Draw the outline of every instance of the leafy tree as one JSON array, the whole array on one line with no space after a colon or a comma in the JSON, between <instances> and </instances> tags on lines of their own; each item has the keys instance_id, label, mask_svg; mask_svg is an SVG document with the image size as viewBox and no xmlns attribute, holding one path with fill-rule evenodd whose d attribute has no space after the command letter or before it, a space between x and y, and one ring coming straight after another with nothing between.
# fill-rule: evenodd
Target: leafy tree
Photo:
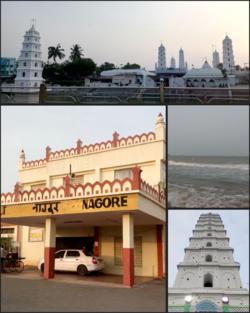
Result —
<instances>
[{"instance_id":1,"label":"leafy tree","mask_svg":"<svg viewBox=\"0 0 250 313\"><path fill-rule=\"evenodd\" d=\"M140 65L136 64L137 63L131 64L129 62L123 67L121 68L124 69L140 69L141 68Z\"/></svg>"},{"instance_id":2,"label":"leafy tree","mask_svg":"<svg viewBox=\"0 0 250 313\"><path fill-rule=\"evenodd\" d=\"M52 47L52 46L48 48L49 52L48 50L48 59L52 58L53 56L54 62L56 62L55 60L58 56L59 59L61 59L65 57L65 54L61 52L65 50L63 49L61 49L61 45L59 44L58 43L57 47Z\"/></svg>"},{"instance_id":3,"label":"leafy tree","mask_svg":"<svg viewBox=\"0 0 250 313\"><path fill-rule=\"evenodd\" d=\"M225 71L227 70L223 68L221 71L224 76L225 76L227 71Z\"/></svg>"},{"instance_id":4,"label":"leafy tree","mask_svg":"<svg viewBox=\"0 0 250 313\"><path fill-rule=\"evenodd\" d=\"M64 64L51 63L48 61L47 63L43 63L43 70L42 75L44 78L57 79L61 79L65 78L65 73Z\"/></svg>"},{"instance_id":5,"label":"leafy tree","mask_svg":"<svg viewBox=\"0 0 250 313\"><path fill-rule=\"evenodd\" d=\"M79 76L87 76L92 74L96 69L96 63L94 63L92 59L88 58L84 59L77 59L74 64L75 64L76 71Z\"/></svg>"},{"instance_id":6,"label":"leafy tree","mask_svg":"<svg viewBox=\"0 0 250 313\"><path fill-rule=\"evenodd\" d=\"M236 65L235 68L238 72L240 69L241 69L239 65Z\"/></svg>"},{"instance_id":7,"label":"leafy tree","mask_svg":"<svg viewBox=\"0 0 250 313\"><path fill-rule=\"evenodd\" d=\"M98 72L102 72L103 71L116 69L115 65L113 63L105 62L105 63L100 65L97 69Z\"/></svg>"},{"instance_id":8,"label":"leafy tree","mask_svg":"<svg viewBox=\"0 0 250 313\"><path fill-rule=\"evenodd\" d=\"M223 63L219 63L216 67L221 70L223 69Z\"/></svg>"},{"instance_id":9,"label":"leafy tree","mask_svg":"<svg viewBox=\"0 0 250 313\"><path fill-rule=\"evenodd\" d=\"M82 56L84 56L82 52L84 50L77 44L72 46L74 47L72 48L71 49L71 53L69 59L74 62L78 59L81 59Z\"/></svg>"}]
</instances>

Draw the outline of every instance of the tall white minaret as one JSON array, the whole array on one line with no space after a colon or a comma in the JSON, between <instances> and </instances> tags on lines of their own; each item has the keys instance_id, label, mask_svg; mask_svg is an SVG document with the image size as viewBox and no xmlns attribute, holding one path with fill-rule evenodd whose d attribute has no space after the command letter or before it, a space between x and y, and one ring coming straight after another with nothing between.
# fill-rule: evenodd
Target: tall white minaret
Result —
<instances>
[{"instance_id":1,"label":"tall white minaret","mask_svg":"<svg viewBox=\"0 0 250 313\"><path fill-rule=\"evenodd\" d=\"M18 64L17 73L15 80L15 86L22 87L40 87L40 84L44 82L44 80L42 77L42 71L43 71L42 67L41 48L40 38L39 32L36 31L33 24L30 30L26 32L24 36L24 40L22 44L21 54L18 60ZM24 89L16 89L15 91L21 92L19 91L28 92L35 91L35 89L30 89L26 88Z\"/></svg>"},{"instance_id":2,"label":"tall white minaret","mask_svg":"<svg viewBox=\"0 0 250 313\"><path fill-rule=\"evenodd\" d=\"M223 69L224 67L227 71L231 72L231 70L235 70L234 66L235 66L233 51L232 41L226 34L226 36L222 43L223 43Z\"/></svg>"},{"instance_id":3,"label":"tall white minaret","mask_svg":"<svg viewBox=\"0 0 250 313\"><path fill-rule=\"evenodd\" d=\"M216 68L216 67L220 62L219 58L219 54L216 50L215 48L215 51L213 53L213 62L212 63L214 68Z\"/></svg>"},{"instance_id":4,"label":"tall white minaret","mask_svg":"<svg viewBox=\"0 0 250 313\"><path fill-rule=\"evenodd\" d=\"M176 66L175 59L172 57L170 61L171 65L170 66L171 68L175 68Z\"/></svg>"},{"instance_id":5,"label":"tall white minaret","mask_svg":"<svg viewBox=\"0 0 250 313\"><path fill-rule=\"evenodd\" d=\"M229 237L219 214L215 213L206 213L201 215L195 226L192 236L189 239L189 246L184 249L185 254L184 260L177 265L178 271L173 287L168 289L168 312L177 312L170 307L173 306L175 310L178 305L183 306L190 306L189 312L223 312L222 301L229 301L229 305L237 306L237 311L244 312L246 307L249 309L249 291L243 287L239 272L240 268L240 263L236 262L233 254L234 250L229 244Z\"/></svg>"},{"instance_id":6,"label":"tall white minaret","mask_svg":"<svg viewBox=\"0 0 250 313\"><path fill-rule=\"evenodd\" d=\"M161 42L161 45L158 50L158 67L161 71L162 67L164 70L166 67L166 59L165 48L162 44Z\"/></svg>"},{"instance_id":7,"label":"tall white minaret","mask_svg":"<svg viewBox=\"0 0 250 313\"><path fill-rule=\"evenodd\" d=\"M184 68L185 67L184 62L184 50L183 52L182 47L179 52L179 68Z\"/></svg>"}]
</instances>

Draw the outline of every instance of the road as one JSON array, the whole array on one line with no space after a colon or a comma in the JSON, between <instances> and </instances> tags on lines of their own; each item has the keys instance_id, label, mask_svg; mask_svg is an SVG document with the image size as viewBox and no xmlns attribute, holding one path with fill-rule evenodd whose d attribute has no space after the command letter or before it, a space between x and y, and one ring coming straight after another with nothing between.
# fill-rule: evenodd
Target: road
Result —
<instances>
[{"instance_id":1,"label":"road","mask_svg":"<svg viewBox=\"0 0 250 313\"><path fill-rule=\"evenodd\" d=\"M97 285L83 285L75 283L70 283L65 281L59 282L53 282L53 280L35 279L28 278L8 277L4 273L1 277L1 312L166 312L166 286L165 282L154 281L145 283L132 288L123 288L109 287Z\"/></svg>"}]
</instances>

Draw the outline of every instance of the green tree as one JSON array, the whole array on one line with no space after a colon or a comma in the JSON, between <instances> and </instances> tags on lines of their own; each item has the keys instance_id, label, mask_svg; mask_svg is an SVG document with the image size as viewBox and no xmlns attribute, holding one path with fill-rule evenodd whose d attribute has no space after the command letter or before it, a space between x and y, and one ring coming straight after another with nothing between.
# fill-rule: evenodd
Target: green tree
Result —
<instances>
[{"instance_id":1,"label":"green tree","mask_svg":"<svg viewBox=\"0 0 250 313\"><path fill-rule=\"evenodd\" d=\"M74 47L72 48L71 49L71 53L69 59L74 62L78 59L81 59L82 56L84 56L82 52L84 50L77 44L72 46Z\"/></svg>"},{"instance_id":2,"label":"green tree","mask_svg":"<svg viewBox=\"0 0 250 313\"><path fill-rule=\"evenodd\" d=\"M84 77L90 75L95 71L96 71L96 63L94 63L92 59L88 58L84 59L77 59L74 64L75 64L76 71L78 75L78 76L82 76Z\"/></svg>"},{"instance_id":3,"label":"green tree","mask_svg":"<svg viewBox=\"0 0 250 313\"><path fill-rule=\"evenodd\" d=\"M223 68L221 71L224 76L225 76L227 71L225 71L227 70Z\"/></svg>"},{"instance_id":4,"label":"green tree","mask_svg":"<svg viewBox=\"0 0 250 313\"><path fill-rule=\"evenodd\" d=\"M64 61L64 68L66 75L69 79L73 79L78 76L78 73L77 72L75 63L73 62L66 61L65 63Z\"/></svg>"},{"instance_id":5,"label":"green tree","mask_svg":"<svg viewBox=\"0 0 250 313\"><path fill-rule=\"evenodd\" d=\"M219 63L216 67L221 70L223 69L223 63Z\"/></svg>"},{"instance_id":6,"label":"green tree","mask_svg":"<svg viewBox=\"0 0 250 313\"><path fill-rule=\"evenodd\" d=\"M241 69L239 65L236 65L235 68L238 72L240 69Z\"/></svg>"},{"instance_id":7,"label":"green tree","mask_svg":"<svg viewBox=\"0 0 250 313\"><path fill-rule=\"evenodd\" d=\"M141 68L140 65L136 64L137 63L131 64L129 62L124 66L123 65L122 69L140 69Z\"/></svg>"},{"instance_id":8,"label":"green tree","mask_svg":"<svg viewBox=\"0 0 250 313\"><path fill-rule=\"evenodd\" d=\"M103 71L116 69L115 65L112 63L106 62L102 64L97 68L98 73L99 72L102 72Z\"/></svg>"},{"instance_id":9,"label":"green tree","mask_svg":"<svg viewBox=\"0 0 250 313\"><path fill-rule=\"evenodd\" d=\"M65 73L64 64L51 63L48 61L47 63L43 63L43 69L42 76L47 79L56 79L56 80L60 79L64 79L65 77Z\"/></svg>"},{"instance_id":10,"label":"green tree","mask_svg":"<svg viewBox=\"0 0 250 313\"><path fill-rule=\"evenodd\" d=\"M52 58L53 57L55 63L56 63L55 59L58 57L60 59L64 58L65 56L65 54L61 52L65 50L63 49L61 49L61 45L59 44L58 43L57 47L52 47L52 46L48 48L48 59Z\"/></svg>"}]
</instances>

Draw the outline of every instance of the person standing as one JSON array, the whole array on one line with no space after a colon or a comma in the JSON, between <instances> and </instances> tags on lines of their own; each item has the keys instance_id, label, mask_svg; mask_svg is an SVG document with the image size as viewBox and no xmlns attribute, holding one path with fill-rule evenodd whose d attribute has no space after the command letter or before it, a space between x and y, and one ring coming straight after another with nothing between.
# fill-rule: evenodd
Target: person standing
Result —
<instances>
[{"instance_id":1,"label":"person standing","mask_svg":"<svg viewBox=\"0 0 250 313\"><path fill-rule=\"evenodd\" d=\"M4 248L2 244L1 247L1 272L3 272L3 263L4 257L7 253L7 252Z\"/></svg>"}]
</instances>

